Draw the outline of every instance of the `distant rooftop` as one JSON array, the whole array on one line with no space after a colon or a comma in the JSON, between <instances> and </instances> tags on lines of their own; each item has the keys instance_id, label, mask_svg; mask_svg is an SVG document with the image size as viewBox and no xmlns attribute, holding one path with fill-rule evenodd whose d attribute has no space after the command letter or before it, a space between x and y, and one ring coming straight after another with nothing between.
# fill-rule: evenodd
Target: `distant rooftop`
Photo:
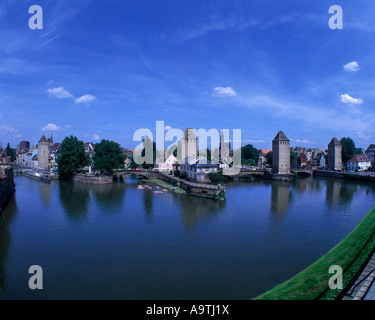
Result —
<instances>
[{"instance_id":1,"label":"distant rooftop","mask_svg":"<svg viewBox=\"0 0 375 320\"><path fill-rule=\"evenodd\" d=\"M351 162L370 162L371 160L365 155L357 155L359 154L355 155L348 161Z\"/></svg>"}]
</instances>

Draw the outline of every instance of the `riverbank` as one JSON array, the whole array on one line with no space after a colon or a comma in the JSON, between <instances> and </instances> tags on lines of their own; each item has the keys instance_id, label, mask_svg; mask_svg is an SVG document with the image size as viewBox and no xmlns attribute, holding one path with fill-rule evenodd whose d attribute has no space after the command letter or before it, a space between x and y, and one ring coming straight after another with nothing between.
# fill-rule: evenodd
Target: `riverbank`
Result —
<instances>
[{"instance_id":1,"label":"riverbank","mask_svg":"<svg viewBox=\"0 0 375 320\"><path fill-rule=\"evenodd\" d=\"M0 169L0 209L2 209L5 207L15 190L14 177L13 172L13 168L9 166L1 166Z\"/></svg>"},{"instance_id":2,"label":"riverbank","mask_svg":"<svg viewBox=\"0 0 375 320\"><path fill-rule=\"evenodd\" d=\"M289 280L277 286L254 299L256 300L332 300L337 298L341 293L345 291L368 258L375 246L375 207L373 207L354 230L330 251L304 270ZM340 266L343 271L343 290L336 289L334 290L329 288L328 281L334 275L329 273L330 267L335 265Z\"/></svg>"}]
</instances>

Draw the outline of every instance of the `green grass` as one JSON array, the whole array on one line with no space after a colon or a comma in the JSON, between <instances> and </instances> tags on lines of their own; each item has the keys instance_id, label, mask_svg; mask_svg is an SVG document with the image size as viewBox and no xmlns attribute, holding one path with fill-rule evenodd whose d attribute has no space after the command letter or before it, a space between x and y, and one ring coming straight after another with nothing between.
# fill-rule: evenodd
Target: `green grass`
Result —
<instances>
[{"instance_id":1,"label":"green grass","mask_svg":"<svg viewBox=\"0 0 375 320\"><path fill-rule=\"evenodd\" d=\"M327 272L332 265L340 265L343 271L343 287L345 288L366 260L375 246L375 207L373 207L350 234L326 254L314 263L292 278L255 298L255 300L332 300L336 298L342 290L337 289L333 290L328 287L328 280L334 275Z\"/></svg>"},{"instance_id":2,"label":"green grass","mask_svg":"<svg viewBox=\"0 0 375 320\"><path fill-rule=\"evenodd\" d=\"M177 187L167 182L158 179L150 180L146 180L146 179L142 181L151 182L157 184L160 186L168 188L182 192L187 192L184 189L180 188Z\"/></svg>"}]
</instances>

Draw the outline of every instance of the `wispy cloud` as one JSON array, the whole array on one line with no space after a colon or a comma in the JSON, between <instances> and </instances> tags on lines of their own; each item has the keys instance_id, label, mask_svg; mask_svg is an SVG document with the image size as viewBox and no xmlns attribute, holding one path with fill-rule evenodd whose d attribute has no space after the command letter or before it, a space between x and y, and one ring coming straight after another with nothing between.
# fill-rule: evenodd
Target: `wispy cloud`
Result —
<instances>
[{"instance_id":1,"label":"wispy cloud","mask_svg":"<svg viewBox=\"0 0 375 320\"><path fill-rule=\"evenodd\" d=\"M214 88L214 92L212 95L212 96L219 97L230 97L237 96L237 92L232 88L228 86L229 87L216 87Z\"/></svg>"},{"instance_id":2,"label":"wispy cloud","mask_svg":"<svg viewBox=\"0 0 375 320\"><path fill-rule=\"evenodd\" d=\"M354 98L352 97L348 94L342 94L341 97L340 101L345 104L362 104L364 101L360 98Z\"/></svg>"},{"instance_id":3,"label":"wispy cloud","mask_svg":"<svg viewBox=\"0 0 375 320\"><path fill-rule=\"evenodd\" d=\"M100 136L96 134L95 133L92 137L93 140L95 141L99 141L100 140Z\"/></svg>"},{"instance_id":4,"label":"wispy cloud","mask_svg":"<svg viewBox=\"0 0 375 320\"><path fill-rule=\"evenodd\" d=\"M310 144L315 142L311 141L304 139L303 140L299 139L293 139L291 138L290 140L297 143Z\"/></svg>"},{"instance_id":5,"label":"wispy cloud","mask_svg":"<svg viewBox=\"0 0 375 320\"><path fill-rule=\"evenodd\" d=\"M344 65L344 70L348 72L355 72L360 70L359 64L355 61L351 61L353 62L350 62Z\"/></svg>"},{"instance_id":6,"label":"wispy cloud","mask_svg":"<svg viewBox=\"0 0 375 320\"><path fill-rule=\"evenodd\" d=\"M19 132L18 131L18 130L8 125L0 125L0 132L15 133Z\"/></svg>"}]
</instances>

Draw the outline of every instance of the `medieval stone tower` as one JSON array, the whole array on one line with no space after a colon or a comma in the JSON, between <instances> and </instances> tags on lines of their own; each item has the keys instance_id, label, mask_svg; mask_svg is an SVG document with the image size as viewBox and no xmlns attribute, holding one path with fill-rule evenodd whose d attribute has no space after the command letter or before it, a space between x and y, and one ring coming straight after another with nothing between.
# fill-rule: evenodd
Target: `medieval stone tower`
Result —
<instances>
[{"instance_id":1,"label":"medieval stone tower","mask_svg":"<svg viewBox=\"0 0 375 320\"><path fill-rule=\"evenodd\" d=\"M44 169L48 169L49 167L49 143L45 136L44 134L38 143L38 164L39 168Z\"/></svg>"},{"instance_id":2,"label":"medieval stone tower","mask_svg":"<svg viewBox=\"0 0 375 320\"><path fill-rule=\"evenodd\" d=\"M182 161L185 161L186 156L190 159L196 158L197 156L197 138L193 129L191 128L187 128L184 133L183 137L182 138L181 153L181 157Z\"/></svg>"},{"instance_id":3,"label":"medieval stone tower","mask_svg":"<svg viewBox=\"0 0 375 320\"><path fill-rule=\"evenodd\" d=\"M328 145L328 169L331 170L342 170L342 146L340 142L334 137Z\"/></svg>"},{"instance_id":4,"label":"medieval stone tower","mask_svg":"<svg viewBox=\"0 0 375 320\"><path fill-rule=\"evenodd\" d=\"M272 163L272 172L279 174L290 174L290 141L282 131L280 130L272 142L272 150L273 154Z\"/></svg>"}]
</instances>

